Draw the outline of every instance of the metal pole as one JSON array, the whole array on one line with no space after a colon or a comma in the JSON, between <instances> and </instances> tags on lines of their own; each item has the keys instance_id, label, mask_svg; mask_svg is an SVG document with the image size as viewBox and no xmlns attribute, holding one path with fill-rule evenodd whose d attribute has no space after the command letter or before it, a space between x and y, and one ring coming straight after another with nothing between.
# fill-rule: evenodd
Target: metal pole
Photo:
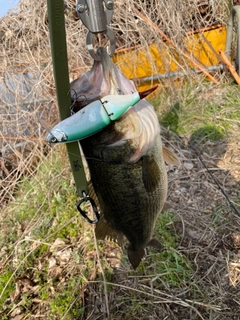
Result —
<instances>
[{"instance_id":1,"label":"metal pole","mask_svg":"<svg viewBox=\"0 0 240 320\"><path fill-rule=\"evenodd\" d=\"M190 69L186 71L181 71L171 72L163 74L158 74L153 76L138 78L133 78L130 80L143 82L156 81L162 79L169 79L169 78L185 76L189 73L199 73L203 72L199 69ZM212 71L223 70L224 66L222 64L218 64L220 65L206 67L203 69L206 69L208 71Z\"/></svg>"}]
</instances>

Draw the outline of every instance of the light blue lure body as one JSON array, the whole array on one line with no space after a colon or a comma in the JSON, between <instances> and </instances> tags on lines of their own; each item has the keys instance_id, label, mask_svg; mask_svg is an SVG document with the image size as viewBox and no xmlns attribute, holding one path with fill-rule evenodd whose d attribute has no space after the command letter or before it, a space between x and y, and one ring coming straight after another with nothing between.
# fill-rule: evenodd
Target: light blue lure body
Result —
<instances>
[{"instance_id":1,"label":"light blue lure body","mask_svg":"<svg viewBox=\"0 0 240 320\"><path fill-rule=\"evenodd\" d=\"M116 120L120 118L130 107L134 105L140 100L140 96L138 92L128 95L109 95L104 97L100 100L97 100L91 103L73 115L65 119L56 125L49 133L46 138L46 141L50 143L67 143L72 142L83 139L100 131L110 124L111 122Z\"/></svg>"}]
</instances>

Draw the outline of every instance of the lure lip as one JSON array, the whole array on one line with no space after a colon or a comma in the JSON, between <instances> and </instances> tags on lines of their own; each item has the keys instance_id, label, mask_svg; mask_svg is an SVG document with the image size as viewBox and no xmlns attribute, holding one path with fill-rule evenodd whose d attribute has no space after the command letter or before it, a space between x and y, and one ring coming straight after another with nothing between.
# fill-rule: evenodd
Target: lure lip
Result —
<instances>
[{"instance_id":1,"label":"lure lip","mask_svg":"<svg viewBox=\"0 0 240 320\"><path fill-rule=\"evenodd\" d=\"M147 90L142 92L138 92L141 100L142 99L143 99L149 95L153 92L158 88L158 85L155 86Z\"/></svg>"}]
</instances>

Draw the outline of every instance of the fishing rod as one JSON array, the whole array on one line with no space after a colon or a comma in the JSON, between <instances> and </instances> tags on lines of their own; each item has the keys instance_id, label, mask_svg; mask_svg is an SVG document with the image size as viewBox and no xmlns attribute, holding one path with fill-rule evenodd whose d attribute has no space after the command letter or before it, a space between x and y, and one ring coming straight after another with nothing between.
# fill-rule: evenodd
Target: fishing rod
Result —
<instances>
[{"instance_id":1,"label":"fishing rod","mask_svg":"<svg viewBox=\"0 0 240 320\"><path fill-rule=\"evenodd\" d=\"M72 115L71 109L72 103L70 91L67 50L64 11L64 4L63 0L47 0L48 15L51 47L54 75L58 105L61 120L66 119ZM89 30L86 37L87 47L91 56L95 60L99 60L99 56L95 53L92 42L95 36L99 33L104 33L110 39L110 55L113 55L115 48L115 38L113 32L108 26L109 23L112 17L113 9L113 1L111 0L105 1L105 9L102 1L96 0L78 0L76 7L77 14L84 24ZM67 151L78 196L84 198L77 203L77 208L78 210L88 222L93 224L97 223L100 217L93 199L88 196L88 185L81 155L78 141L74 139L74 141L66 145ZM95 219L91 220L81 208L82 202L89 202L95 215ZM94 133L95 128L93 127L89 129Z\"/></svg>"},{"instance_id":2,"label":"fishing rod","mask_svg":"<svg viewBox=\"0 0 240 320\"><path fill-rule=\"evenodd\" d=\"M63 0L47 0L48 16L53 67L57 98L59 111L61 120L66 119L72 115L72 103L70 91L67 50L64 11L64 4ZM94 0L79 0L77 3L76 10L80 18L84 24L89 30L86 37L87 47L91 56L96 60L100 60L93 48L93 40L97 33L105 33L110 41L110 55L114 54L115 46L115 40L113 32L108 26L112 16L113 10L113 1L109 1L105 2L105 9L102 1ZM77 208L78 210L88 222L93 224L97 223L100 217L93 199L88 196L88 185L81 155L78 141L74 141L66 145L67 151L78 196L82 198L77 204ZM95 219L91 220L81 208L82 202L89 202L95 215Z\"/></svg>"},{"instance_id":3,"label":"fishing rod","mask_svg":"<svg viewBox=\"0 0 240 320\"><path fill-rule=\"evenodd\" d=\"M191 146L192 149L197 156L204 167L207 171L211 178L217 186L218 187L220 191L223 195L230 206L231 208L238 217L240 217L240 213L235 206L227 194L221 186L217 179L214 176L208 168L198 151L193 147Z\"/></svg>"},{"instance_id":4,"label":"fishing rod","mask_svg":"<svg viewBox=\"0 0 240 320\"><path fill-rule=\"evenodd\" d=\"M64 4L63 0L47 0L48 16L50 35L52 58L53 67L57 98L59 111L61 120L63 120L71 115L71 107L72 103L70 93L68 63L66 39L64 12ZM66 145L68 157L69 159L78 195L82 196L83 192L88 192L88 186L85 173L80 151L78 142L74 142Z\"/></svg>"},{"instance_id":5,"label":"fishing rod","mask_svg":"<svg viewBox=\"0 0 240 320\"><path fill-rule=\"evenodd\" d=\"M106 96L99 100L90 103L77 113L73 114L72 110L75 102L71 100L70 90L68 64L66 37L64 14L64 5L63 0L47 0L49 26L53 66L59 112L62 122L57 126L51 130L46 139L47 142L53 143L60 142L67 143L67 151L77 191L78 196L82 198L77 204L77 208L81 215L91 224L96 224L99 220L100 216L94 201L88 194L89 190L79 147L79 140L96 133L120 117L132 106L151 92L157 88L141 93L136 92L130 95L114 95ZM86 37L86 43L89 53L94 60L101 61L101 54L98 54L99 50L105 50L109 56L113 56L115 49L115 39L113 31L109 26L113 12L113 0L78 0L76 6L76 11L80 19L88 30ZM99 34L103 34L108 38L109 42L108 52L103 46L95 50L93 44L94 38ZM90 219L85 211L81 209L81 205L85 202L90 203L95 219ZM62 129L62 123L67 123L70 130L67 135Z\"/></svg>"}]
</instances>

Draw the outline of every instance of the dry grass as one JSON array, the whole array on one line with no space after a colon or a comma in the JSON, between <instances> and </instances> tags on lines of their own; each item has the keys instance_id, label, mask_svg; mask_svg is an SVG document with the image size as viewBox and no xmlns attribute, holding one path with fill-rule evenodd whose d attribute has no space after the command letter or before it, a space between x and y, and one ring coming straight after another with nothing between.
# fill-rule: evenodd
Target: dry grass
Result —
<instances>
[{"instance_id":1,"label":"dry grass","mask_svg":"<svg viewBox=\"0 0 240 320\"><path fill-rule=\"evenodd\" d=\"M235 113L239 100L234 101L234 96L238 96L238 88L233 89L232 108L228 113L218 114L210 119L217 122L223 119L228 124L229 134L227 138L214 141L203 136L198 140L186 132L176 134L167 129L163 129L163 142L175 151L183 164L178 168L168 167L170 212L163 216L156 228L156 235L166 244L164 253L149 252L138 271L131 270L125 255L116 244L105 242L95 245L93 230L77 216L74 206L76 200L72 178L65 160L66 156L63 150L52 150L44 144L45 129L39 123L40 118L50 124L58 120L49 41L46 1L21 0L18 13L12 13L0 20L0 72L6 93L13 93L14 101L5 100L0 104L1 148L0 168L1 176L0 196L5 207L1 214L0 260L1 266L0 284L3 308L0 312L2 319L20 320L27 319L131 319L192 319L237 320L239 307L240 260L239 219L230 209L225 199L203 166L192 147L197 147L204 161L239 210L240 186L239 157L239 118L229 116ZM160 48L165 42L149 25L132 12L132 6L149 18L169 37L173 40L177 50L183 47L182 39L187 36L187 31L217 24L227 24L228 6L226 1L125 1L116 1L113 21L111 25L115 33L118 49L138 45L140 49L154 40ZM225 76L218 76L222 84L203 86L204 76L192 76L188 78L190 93L186 93L170 81L165 83L160 94L166 98L158 104L158 112L161 116L170 110L175 103L189 101L190 107L182 124L183 129L189 124L194 108L212 100L224 108L230 99L227 93L229 86L224 87ZM70 78L75 79L92 65L85 43L86 28L75 18L73 1L66 1L66 22ZM29 75L34 76L27 91L22 86L23 80L26 84ZM180 67L188 74L187 62L183 59ZM15 77L16 81L10 85L8 80ZM197 86L192 84L192 80L197 80ZM25 176L29 177L27 187Z\"/></svg>"}]
</instances>

